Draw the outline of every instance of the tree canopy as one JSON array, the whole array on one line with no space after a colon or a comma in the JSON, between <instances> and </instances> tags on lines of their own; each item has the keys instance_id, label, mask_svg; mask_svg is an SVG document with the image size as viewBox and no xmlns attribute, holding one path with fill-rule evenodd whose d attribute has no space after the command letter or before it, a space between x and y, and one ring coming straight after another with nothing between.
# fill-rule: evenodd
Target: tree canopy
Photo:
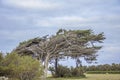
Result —
<instances>
[{"instance_id":1,"label":"tree canopy","mask_svg":"<svg viewBox=\"0 0 120 80\"><path fill-rule=\"evenodd\" d=\"M104 35L104 33L95 34L92 30L69 30L61 29L54 35L50 36L46 36L39 38L40 37L32 39L27 41L25 41L19 44L19 46L14 50L13 51L13 52L17 52L18 54L27 55L31 55L35 58L36 58L41 61L44 65L45 69L44 68L45 72L45 74L44 76L46 77L49 60L50 62L51 60L56 58L57 57L66 56L71 57L77 59L78 62L79 60L79 58L83 57L86 61L90 62L94 60L95 60L97 55L95 54L97 53L99 49L101 49L102 46L97 45L96 43L102 43L105 38Z\"/></svg>"}]
</instances>

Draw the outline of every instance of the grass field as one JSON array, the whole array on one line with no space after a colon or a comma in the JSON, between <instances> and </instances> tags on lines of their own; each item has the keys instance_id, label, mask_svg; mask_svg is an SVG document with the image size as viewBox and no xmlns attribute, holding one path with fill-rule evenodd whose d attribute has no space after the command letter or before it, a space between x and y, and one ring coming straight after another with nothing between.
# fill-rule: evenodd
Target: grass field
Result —
<instances>
[{"instance_id":1,"label":"grass field","mask_svg":"<svg viewBox=\"0 0 120 80\"><path fill-rule=\"evenodd\" d=\"M49 78L46 80L120 80L120 74L86 74L86 78Z\"/></svg>"}]
</instances>

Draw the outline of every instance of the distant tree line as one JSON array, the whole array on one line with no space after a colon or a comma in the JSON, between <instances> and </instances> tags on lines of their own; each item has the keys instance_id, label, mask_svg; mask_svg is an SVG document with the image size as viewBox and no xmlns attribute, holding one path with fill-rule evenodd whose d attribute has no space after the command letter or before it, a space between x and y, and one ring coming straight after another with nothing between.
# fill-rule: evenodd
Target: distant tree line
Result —
<instances>
[{"instance_id":1,"label":"distant tree line","mask_svg":"<svg viewBox=\"0 0 120 80\"><path fill-rule=\"evenodd\" d=\"M107 74L105 73L112 74L120 74L120 64L117 64L113 63L111 64L107 64L97 65L87 66L83 66L81 65L77 67L72 67L71 65L71 67L60 65L58 65L58 71L59 71L56 75L55 71L55 67L49 67L49 71L50 71L53 77L57 77L55 76L60 77L81 77L79 76L84 77L85 76L84 73L91 74Z\"/></svg>"},{"instance_id":2,"label":"distant tree line","mask_svg":"<svg viewBox=\"0 0 120 80\"><path fill-rule=\"evenodd\" d=\"M84 70L87 71L120 71L120 64L119 64L111 63L113 64L108 64L98 65L86 66L84 66Z\"/></svg>"}]
</instances>

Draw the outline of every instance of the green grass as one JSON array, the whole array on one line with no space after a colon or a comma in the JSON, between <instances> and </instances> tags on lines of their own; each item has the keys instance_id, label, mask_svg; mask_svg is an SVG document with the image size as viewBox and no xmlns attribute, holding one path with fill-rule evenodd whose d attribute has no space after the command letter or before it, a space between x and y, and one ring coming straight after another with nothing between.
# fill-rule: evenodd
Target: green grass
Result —
<instances>
[{"instance_id":1,"label":"green grass","mask_svg":"<svg viewBox=\"0 0 120 80\"><path fill-rule=\"evenodd\" d=\"M86 74L86 78L49 78L46 80L120 80L120 74Z\"/></svg>"}]
</instances>

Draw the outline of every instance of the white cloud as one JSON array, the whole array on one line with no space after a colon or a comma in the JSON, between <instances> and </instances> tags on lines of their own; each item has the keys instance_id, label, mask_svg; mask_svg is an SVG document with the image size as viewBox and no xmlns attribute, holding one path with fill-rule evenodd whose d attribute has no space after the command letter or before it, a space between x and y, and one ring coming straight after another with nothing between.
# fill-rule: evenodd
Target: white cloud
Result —
<instances>
[{"instance_id":1,"label":"white cloud","mask_svg":"<svg viewBox=\"0 0 120 80\"><path fill-rule=\"evenodd\" d=\"M29 31L13 31L15 32L11 31L4 30L0 31L0 36L2 36L1 40L2 39L13 40L17 40L17 39L25 37L24 38L26 37L22 36L28 32ZM10 34L11 34L11 35L10 36Z\"/></svg>"},{"instance_id":2,"label":"white cloud","mask_svg":"<svg viewBox=\"0 0 120 80\"><path fill-rule=\"evenodd\" d=\"M116 38L114 39L111 40L113 41L108 42L105 41L103 45L104 45L102 49L102 51L109 55L111 52L114 56L114 54L119 54L120 48L120 43L115 43L118 42L113 40L116 40ZM119 38L118 37L118 39L119 39Z\"/></svg>"},{"instance_id":3,"label":"white cloud","mask_svg":"<svg viewBox=\"0 0 120 80\"><path fill-rule=\"evenodd\" d=\"M120 19L119 15L108 15L106 16L94 16L88 17L74 16L68 16L54 17L48 17L44 19L42 19L42 20L38 18L38 19L35 20L35 25L38 26L51 27L55 26L60 27L64 27L64 26L69 27L73 27L86 26L90 26L88 25L92 26L92 25L96 26L98 23L99 26L98 27L104 24L105 26L107 24L114 25L114 28L119 26L116 25L120 23L117 22L120 20L119 17Z\"/></svg>"},{"instance_id":4,"label":"white cloud","mask_svg":"<svg viewBox=\"0 0 120 80\"><path fill-rule=\"evenodd\" d=\"M21 22L25 22L26 21L28 17L27 16L15 15L4 15L5 18L9 20Z\"/></svg>"},{"instance_id":5,"label":"white cloud","mask_svg":"<svg viewBox=\"0 0 120 80\"><path fill-rule=\"evenodd\" d=\"M111 53L118 53L120 51L120 47L118 46L114 46L110 45L112 46L108 46L103 49L105 51Z\"/></svg>"},{"instance_id":6,"label":"white cloud","mask_svg":"<svg viewBox=\"0 0 120 80\"><path fill-rule=\"evenodd\" d=\"M4 5L8 5L9 6L21 8L26 9L41 9L43 10L48 9L46 10L50 9L53 9L58 7L59 5L59 4L48 1L38 0L2 0L2 2Z\"/></svg>"},{"instance_id":7,"label":"white cloud","mask_svg":"<svg viewBox=\"0 0 120 80\"><path fill-rule=\"evenodd\" d=\"M75 27L73 26L79 27L76 25L80 25L79 26L83 24L84 23L91 22L91 20L90 19L86 19L82 17L76 16L64 16L60 17L54 17L50 18L52 17L46 19L40 20L41 19L37 19L35 24L37 25L35 26L40 26L51 27L55 26L60 27L58 26L62 27L65 26L68 27L66 26L70 27L72 26Z\"/></svg>"}]
</instances>

